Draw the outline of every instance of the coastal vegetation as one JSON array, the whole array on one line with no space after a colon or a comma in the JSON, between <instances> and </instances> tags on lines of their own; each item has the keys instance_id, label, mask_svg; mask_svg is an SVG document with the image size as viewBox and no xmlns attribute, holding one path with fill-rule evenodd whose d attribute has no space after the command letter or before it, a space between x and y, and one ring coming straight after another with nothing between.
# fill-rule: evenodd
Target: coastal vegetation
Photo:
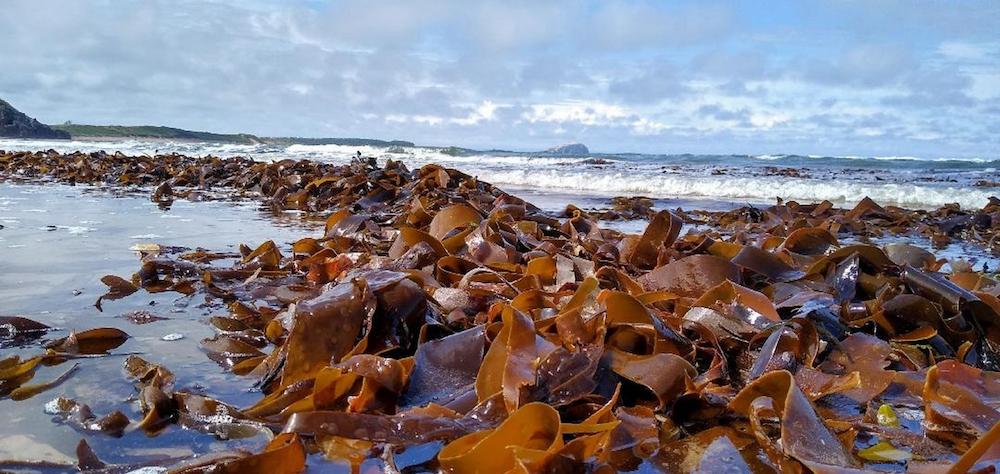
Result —
<instances>
[{"instance_id":1,"label":"coastal vegetation","mask_svg":"<svg viewBox=\"0 0 1000 474\"><path fill-rule=\"evenodd\" d=\"M225 134L197 131L161 126L84 125L67 123L62 125L53 125L54 129L66 132L73 138L120 138L186 140L196 141L253 145L258 144L290 145L294 144L309 145L377 146L383 147L392 146L413 147L413 143L408 141L355 138L317 138L295 137L262 137L246 133Z\"/></svg>"},{"instance_id":2,"label":"coastal vegetation","mask_svg":"<svg viewBox=\"0 0 1000 474\"><path fill-rule=\"evenodd\" d=\"M200 141L245 144L256 144L264 142L259 137L247 134L223 134L185 130L177 128L161 126L133 126L111 125L91 125L67 123L60 125L51 125L54 129L63 131L73 138L124 138L147 139L194 140Z\"/></svg>"},{"instance_id":3,"label":"coastal vegetation","mask_svg":"<svg viewBox=\"0 0 1000 474\"><path fill-rule=\"evenodd\" d=\"M413 142L398 140L386 140L359 138L264 137L243 133L227 134L188 130L174 127L142 125L137 126L117 125L93 125L68 122L58 125L46 125L16 109L9 103L0 99L0 138L46 139L104 139L111 138L185 140L205 142L254 145L259 144L290 145L296 144L309 145L326 145L395 147L414 147Z\"/></svg>"}]
</instances>

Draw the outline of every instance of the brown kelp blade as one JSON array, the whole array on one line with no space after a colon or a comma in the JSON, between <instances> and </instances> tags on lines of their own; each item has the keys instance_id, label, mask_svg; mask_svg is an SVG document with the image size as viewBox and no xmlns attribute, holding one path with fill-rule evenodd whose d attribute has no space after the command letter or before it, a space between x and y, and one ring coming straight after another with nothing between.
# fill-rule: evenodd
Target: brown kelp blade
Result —
<instances>
[{"instance_id":1,"label":"brown kelp blade","mask_svg":"<svg viewBox=\"0 0 1000 474\"><path fill-rule=\"evenodd\" d=\"M50 342L45 346L59 353L74 355L92 355L105 354L125 343L130 336L118 328L96 328L72 333L68 336Z\"/></svg>"},{"instance_id":2,"label":"brown kelp blade","mask_svg":"<svg viewBox=\"0 0 1000 474\"><path fill-rule=\"evenodd\" d=\"M4 347L10 345L22 345L41 337L51 328L46 325L30 319L18 316L0 316L0 347Z\"/></svg>"}]
</instances>

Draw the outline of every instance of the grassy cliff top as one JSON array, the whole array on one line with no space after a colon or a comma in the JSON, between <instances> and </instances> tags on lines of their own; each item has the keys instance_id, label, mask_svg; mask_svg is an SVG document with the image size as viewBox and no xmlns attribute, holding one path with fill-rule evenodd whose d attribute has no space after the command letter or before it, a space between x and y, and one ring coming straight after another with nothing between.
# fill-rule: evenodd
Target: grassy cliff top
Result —
<instances>
[{"instance_id":1,"label":"grassy cliff top","mask_svg":"<svg viewBox=\"0 0 1000 474\"><path fill-rule=\"evenodd\" d=\"M260 138L247 134L220 134L194 131L162 126L128 126L112 125L104 126L98 125L64 124L62 125L51 125L55 129L65 131L75 138L102 137L178 139L218 142L253 144L263 142Z\"/></svg>"},{"instance_id":2,"label":"grassy cliff top","mask_svg":"<svg viewBox=\"0 0 1000 474\"><path fill-rule=\"evenodd\" d=\"M69 133L74 138L142 138L186 140L242 144L258 144L262 143L286 145L295 144L318 145L330 144L352 146L415 146L412 142L396 140L387 141L374 139L352 138L314 138L292 137L260 137L249 134L222 134L188 130L162 126L85 125L81 124L52 125L51 128Z\"/></svg>"}]
</instances>

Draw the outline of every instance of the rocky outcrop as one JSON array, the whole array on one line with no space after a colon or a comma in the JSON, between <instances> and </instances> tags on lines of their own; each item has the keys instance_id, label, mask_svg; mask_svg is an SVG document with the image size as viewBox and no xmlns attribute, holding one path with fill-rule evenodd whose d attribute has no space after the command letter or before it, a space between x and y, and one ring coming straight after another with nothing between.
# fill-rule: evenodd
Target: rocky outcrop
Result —
<instances>
[{"instance_id":1,"label":"rocky outcrop","mask_svg":"<svg viewBox=\"0 0 1000 474\"><path fill-rule=\"evenodd\" d=\"M0 100L0 137L9 138L30 138L53 139L70 139L70 134L64 131L55 130L48 126L43 124L19 111L3 100Z\"/></svg>"},{"instance_id":2,"label":"rocky outcrop","mask_svg":"<svg viewBox=\"0 0 1000 474\"><path fill-rule=\"evenodd\" d=\"M576 156L589 154L588 148L584 145L580 143L575 143L571 144L567 144L551 148L542 152L543 154L554 155L571 155Z\"/></svg>"}]
</instances>

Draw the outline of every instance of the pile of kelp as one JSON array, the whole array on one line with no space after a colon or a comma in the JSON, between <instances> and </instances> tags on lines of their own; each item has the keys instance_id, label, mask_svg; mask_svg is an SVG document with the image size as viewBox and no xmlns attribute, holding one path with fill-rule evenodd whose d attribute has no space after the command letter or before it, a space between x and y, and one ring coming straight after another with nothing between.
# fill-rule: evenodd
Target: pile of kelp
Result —
<instances>
[{"instance_id":1,"label":"pile of kelp","mask_svg":"<svg viewBox=\"0 0 1000 474\"><path fill-rule=\"evenodd\" d=\"M151 199L167 207L176 199L204 200L240 197L265 199L274 208L321 212L347 208L361 197L360 207L364 208L395 199L394 189L359 177L349 183L330 179L342 173L340 166L328 163L288 159L275 162L260 162L244 157L221 158L212 156L194 157L177 154L130 156L118 152L111 154L104 152L62 154L53 150L42 152L7 152L0 149L0 180L36 182L50 180L71 184L82 184L137 189L153 188ZM813 205L801 205L795 202L781 203L768 210L748 205L726 212L694 210L674 213L686 224L707 226L724 233L758 233L782 226L800 227L817 223L836 235L846 234L864 239L895 235L926 237L935 248L942 248L955 241L974 243L1000 256L1000 199L992 198L980 209L961 209L958 204L949 204L934 210L914 210L880 205L867 198L852 209L838 209L829 200ZM593 220L651 219L656 213L653 200L645 197L614 197L607 209L583 210L571 205L565 211L566 218L578 213ZM363 196L345 192L351 186ZM486 187L493 194L499 191Z\"/></svg>"},{"instance_id":2,"label":"pile of kelp","mask_svg":"<svg viewBox=\"0 0 1000 474\"><path fill-rule=\"evenodd\" d=\"M366 160L339 167L305 162L261 163L175 157L163 160L81 155L60 160L49 153L3 159L6 173L89 176L84 182L139 182L157 187L161 199L185 187L233 186L261 194L282 205L330 211L323 234L282 247L270 241L234 254L143 246L140 269L129 279L108 275L106 301L141 291L201 294L218 313L209 320L219 334L201 342L208 357L245 379L262 394L252 406L240 407L174 387L169 361L148 361L134 354L124 364L142 405L143 419L130 420L120 413L94 415L84 402L57 398L51 408L92 440L137 428L152 436L175 425L227 439L263 432L274 438L261 453L225 452L169 462L171 472L298 472L325 459L370 472L611 472L643 469L670 472L860 472L865 471L994 472L1000 457L1000 282L961 263L940 260L913 245L841 245L837 236L932 223L928 212L899 223L897 212L866 200L850 211L791 203L725 213L681 236L682 218L668 211L655 212L641 236L608 230L578 208L561 220L458 171L431 165L412 171L392 160L380 168ZM44 356L0 361L0 379L6 388L26 390L25 365L112 351L120 335L90 332L50 342ZM104 464L81 442L79 468L112 471L136 467ZM22 320L9 326L8 336L46 328Z\"/></svg>"},{"instance_id":3,"label":"pile of kelp","mask_svg":"<svg viewBox=\"0 0 1000 474\"><path fill-rule=\"evenodd\" d=\"M936 248L943 248L956 241L976 244L996 255L1000 255L1000 199L993 197L981 209L972 211L962 210L958 204L949 204L935 210L913 210L892 206L881 206L869 198L864 199L851 209L838 209L829 200L813 205L802 205L793 201L784 204L779 198L777 206L765 210L749 205L728 211L677 210L676 214L687 224L702 225L727 234L742 233L758 234L777 227L786 227L791 223L793 227L820 226L836 235L846 234L862 240L876 239L889 236L924 237ZM614 197L609 209L583 210L570 205L565 212L566 217L578 211L593 219L608 221L651 218L656 213L653 200L645 197Z\"/></svg>"}]
</instances>

